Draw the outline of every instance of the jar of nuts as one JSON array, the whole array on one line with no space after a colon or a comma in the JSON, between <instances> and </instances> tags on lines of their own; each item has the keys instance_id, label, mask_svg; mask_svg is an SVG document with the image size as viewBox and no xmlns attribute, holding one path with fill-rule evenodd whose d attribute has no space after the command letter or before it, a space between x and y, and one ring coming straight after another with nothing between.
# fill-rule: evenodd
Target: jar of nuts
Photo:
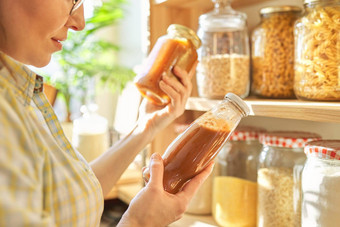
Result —
<instances>
[{"instance_id":1,"label":"jar of nuts","mask_svg":"<svg viewBox=\"0 0 340 227\"><path fill-rule=\"evenodd\" d=\"M310 141L319 140L321 137L317 134L305 132L287 131L274 131L260 135L260 141L263 145L259 160L258 177L258 192L257 227L264 227L270 226L281 227L297 227L301 226L301 175L306 156L304 153L304 144Z\"/></svg>"},{"instance_id":2,"label":"jar of nuts","mask_svg":"<svg viewBox=\"0 0 340 227\"><path fill-rule=\"evenodd\" d=\"M250 81L249 44L249 40L246 20L247 18L246 14L233 10L230 5L232 0L212 0L215 5L214 10L200 16L198 34L202 42L201 46L198 50L198 57L199 63L196 71L198 94L201 97L215 99L222 99L226 94L230 92L244 98L249 94Z\"/></svg>"},{"instance_id":3,"label":"jar of nuts","mask_svg":"<svg viewBox=\"0 0 340 227\"><path fill-rule=\"evenodd\" d=\"M295 23L295 73L294 90L297 97L301 99L323 101L340 101L340 0L304 0L305 14Z\"/></svg>"},{"instance_id":4,"label":"jar of nuts","mask_svg":"<svg viewBox=\"0 0 340 227\"><path fill-rule=\"evenodd\" d=\"M301 11L301 8L294 6L276 6L274 7L268 7L260 9L261 20L260 24L254 29L251 37L252 51L252 93L258 96L268 98L295 98L293 86L294 86L294 24L300 15Z\"/></svg>"}]
</instances>

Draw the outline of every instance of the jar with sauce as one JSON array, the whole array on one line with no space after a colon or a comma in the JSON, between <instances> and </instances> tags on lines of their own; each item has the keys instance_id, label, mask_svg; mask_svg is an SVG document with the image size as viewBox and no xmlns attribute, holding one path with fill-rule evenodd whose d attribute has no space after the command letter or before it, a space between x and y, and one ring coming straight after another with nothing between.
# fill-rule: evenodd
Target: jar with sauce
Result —
<instances>
[{"instance_id":1,"label":"jar with sauce","mask_svg":"<svg viewBox=\"0 0 340 227\"><path fill-rule=\"evenodd\" d=\"M294 6L276 6L272 7L265 7L260 10L261 20L260 24L254 29L251 36L252 52L252 93L257 96L268 98L295 98L294 89L294 24L300 15L302 11L300 7Z\"/></svg>"},{"instance_id":2,"label":"jar with sauce","mask_svg":"<svg viewBox=\"0 0 340 227\"><path fill-rule=\"evenodd\" d=\"M230 134L236 127L242 118L247 116L250 111L246 103L239 97L229 92L219 104L209 111L205 113L198 118L182 133L169 145L162 157L164 161L164 175L163 179L164 189L168 192L174 194L181 190L183 185L192 178L201 172L205 167L211 163L227 140ZM149 170L147 167L143 173L143 177L146 182L149 178Z\"/></svg>"},{"instance_id":3,"label":"jar with sauce","mask_svg":"<svg viewBox=\"0 0 340 227\"><path fill-rule=\"evenodd\" d=\"M295 70L294 91L297 97L304 100L329 101L340 101L340 95L340 45L340 0L304 0L305 14L295 23Z\"/></svg>"},{"instance_id":4,"label":"jar with sauce","mask_svg":"<svg viewBox=\"0 0 340 227\"><path fill-rule=\"evenodd\" d=\"M134 81L136 86L142 95L150 101L157 105L165 105L169 103L170 99L159 87L159 83L163 75L172 76L176 78L172 71L173 67L177 65L181 68L189 72L197 60L197 50L202 43L194 31L182 25L176 24L171 24L167 30L167 34L158 38L156 43L141 70L137 75Z\"/></svg>"},{"instance_id":5,"label":"jar with sauce","mask_svg":"<svg viewBox=\"0 0 340 227\"><path fill-rule=\"evenodd\" d=\"M213 180L213 200L212 204L213 216L215 220L219 225L224 227L245 226L256 226L257 210L257 178L258 158L263 146L259 141L259 135L266 131L262 128L247 126L238 126L232 134L227 142L218 155L217 162L215 166L216 175Z\"/></svg>"},{"instance_id":6,"label":"jar with sauce","mask_svg":"<svg viewBox=\"0 0 340 227\"><path fill-rule=\"evenodd\" d=\"M293 131L274 131L260 135L260 141L263 145L259 160L258 179L258 210L257 227L264 227L271 226L280 227L284 227L288 226L297 227L301 226L301 174L306 158L304 151L304 147L307 142L322 139L319 135L314 133Z\"/></svg>"},{"instance_id":7,"label":"jar with sauce","mask_svg":"<svg viewBox=\"0 0 340 227\"><path fill-rule=\"evenodd\" d=\"M198 91L198 96L213 99L222 99L226 93L231 92L243 98L249 95L250 79L250 61L249 38L247 26L247 18L246 14L232 9L231 4L232 0L211 0L214 4L214 9L208 13L202 14L199 18L199 28L197 33L202 42L202 46L198 50L198 58L199 62L197 68L196 74Z\"/></svg>"},{"instance_id":8,"label":"jar with sauce","mask_svg":"<svg viewBox=\"0 0 340 227\"><path fill-rule=\"evenodd\" d=\"M320 226L335 227L339 225L340 221L339 209L340 205L340 197L339 193L340 185L340 140L321 140L307 143L304 150L307 156L307 160L303 169L302 176L302 214L301 227Z\"/></svg>"}]
</instances>

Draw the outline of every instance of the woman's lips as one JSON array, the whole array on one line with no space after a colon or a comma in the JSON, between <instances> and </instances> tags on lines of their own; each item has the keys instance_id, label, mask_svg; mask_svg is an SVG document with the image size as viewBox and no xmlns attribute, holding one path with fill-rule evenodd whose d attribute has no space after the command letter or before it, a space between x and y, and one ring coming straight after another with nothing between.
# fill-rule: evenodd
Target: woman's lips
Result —
<instances>
[{"instance_id":1,"label":"woman's lips","mask_svg":"<svg viewBox=\"0 0 340 227\"><path fill-rule=\"evenodd\" d=\"M58 49L58 50L62 50L63 45L62 45L61 41L63 41L58 39L52 38L52 40L54 44Z\"/></svg>"}]
</instances>

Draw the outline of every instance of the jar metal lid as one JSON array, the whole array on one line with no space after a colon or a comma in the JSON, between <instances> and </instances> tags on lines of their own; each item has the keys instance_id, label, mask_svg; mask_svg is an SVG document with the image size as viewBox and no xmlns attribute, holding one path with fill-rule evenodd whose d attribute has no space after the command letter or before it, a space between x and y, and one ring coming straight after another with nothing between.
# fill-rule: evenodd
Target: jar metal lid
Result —
<instances>
[{"instance_id":1,"label":"jar metal lid","mask_svg":"<svg viewBox=\"0 0 340 227\"><path fill-rule=\"evenodd\" d=\"M300 7L296 6L273 6L269 7L266 7L261 9L260 12L261 15L266 14L274 13L285 12L295 12L297 13L302 11L302 9Z\"/></svg>"},{"instance_id":2,"label":"jar metal lid","mask_svg":"<svg viewBox=\"0 0 340 227\"><path fill-rule=\"evenodd\" d=\"M294 148L303 148L307 142L308 142L321 139L321 136L315 133L306 132L302 131L271 131L273 132L269 132L261 134L259 139L262 144L266 145L279 147Z\"/></svg>"},{"instance_id":3,"label":"jar metal lid","mask_svg":"<svg viewBox=\"0 0 340 227\"><path fill-rule=\"evenodd\" d=\"M332 160L340 160L340 140L318 140L320 141L316 141L308 142L305 146L304 151L308 157L317 157L321 159Z\"/></svg>"},{"instance_id":4,"label":"jar metal lid","mask_svg":"<svg viewBox=\"0 0 340 227\"><path fill-rule=\"evenodd\" d=\"M197 50L201 45L201 41L200 39L195 32L191 29L183 25L177 24L172 24L168 27L167 32L170 33L176 33L190 40Z\"/></svg>"},{"instance_id":5,"label":"jar metal lid","mask_svg":"<svg viewBox=\"0 0 340 227\"><path fill-rule=\"evenodd\" d=\"M260 135L261 134L266 132L267 131L263 128L251 126L239 125L241 126L238 126L232 134L231 134L229 139L233 141L243 141L258 140Z\"/></svg>"}]
</instances>

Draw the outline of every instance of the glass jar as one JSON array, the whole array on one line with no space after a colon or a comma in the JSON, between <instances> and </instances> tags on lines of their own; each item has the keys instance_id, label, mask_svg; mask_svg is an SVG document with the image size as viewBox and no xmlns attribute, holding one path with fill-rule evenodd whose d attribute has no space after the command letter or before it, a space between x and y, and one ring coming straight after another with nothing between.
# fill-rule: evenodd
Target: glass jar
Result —
<instances>
[{"instance_id":1,"label":"glass jar","mask_svg":"<svg viewBox=\"0 0 340 227\"><path fill-rule=\"evenodd\" d=\"M269 226L282 227L300 227L301 217L301 173L306 157L304 153L304 146L306 142L320 139L319 135L313 133L289 131L275 131L264 134L260 136L260 141L263 145L259 160L258 179L258 227L265 227Z\"/></svg>"},{"instance_id":2,"label":"glass jar","mask_svg":"<svg viewBox=\"0 0 340 227\"><path fill-rule=\"evenodd\" d=\"M340 4L339 0L304 0L305 11L304 16L299 19L295 25L295 71L294 90L296 95L299 99L323 101L340 101L340 95L340 46Z\"/></svg>"},{"instance_id":3,"label":"glass jar","mask_svg":"<svg viewBox=\"0 0 340 227\"><path fill-rule=\"evenodd\" d=\"M229 140L218 155L215 167L216 175L213 180L213 200L212 204L213 216L215 220L219 225L224 227L245 226L256 226L257 200L257 175L258 159L262 146L258 139L260 133L266 132L261 128L246 126L238 126L231 135Z\"/></svg>"},{"instance_id":4,"label":"glass jar","mask_svg":"<svg viewBox=\"0 0 340 227\"><path fill-rule=\"evenodd\" d=\"M274 7L268 7L260 9L261 20L260 24L253 30L251 38L252 48L252 93L258 96L268 98L295 98L294 91L294 24L301 12L301 8L294 6L276 6Z\"/></svg>"},{"instance_id":5,"label":"glass jar","mask_svg":"<svg viewBox=\"0 0 340 227\"><path fill-rule=\"evenodd\" d=\"M226 93L231 92L243 98L248 97L250 83L249 42L246 20L246 14L233 10L230 5L231 0L211 0L215 5L214 10L200 16L198 34L202 42L202 46L198 50L198 55L199 63L196 71L198 94L201 97L216 99L222 99Z\"/></svg>"},{"instance_id":6,"label":"glass jar","mask_svg":"<svg viewBox=\"0 0 340 227\"><path fill-rule=\"evenodd\" d=\"M245 102L239 97L229 92L222 101L211 110L205 113L198 118L182 133L169 145L162 157L164 161L164 175L163 179L164 189L168 192L174 194L181 190L183 185L192 178L203 170L216 156L223 145L224 145L230 134L238 124L241 119L249 114L249 109ZM148 181L150 172L147 167L143 173L143 177L146 182Z\"/></svg>"},{"instance_id":7,"label":"glass jar","mask_svg":"<svg viewBox=\"0 0 340 227\"><path fill-rule=\"evenodd\" d=\"M156 43L149 55L141 70L137 75L134 81L136 86L142 95L150 101L157 105L165 105L169 103L170 99L161 89L158 85L163 75L171 76L176 78L172 71L173 67L177 65L181 68L189 72L197 60L197 50L202 43L194 31L182 25L176 24L171 24L167 30L167 34L158 38Z\"/></svg>"},{"instance_id":8,"label":"glass jar","mask_svg":"<svg viewBox=\"0 0 340 227\"><path fill-rule=\"evenodd\" d=\"M301 221L302 227L318 226L333 227L339 226L340 220L339 210L340 204L340 197L339 193L340 185L340 140L321 140L307 143L304 150L307 156L307 160L302 173L302 217Z\"/></svg>"}]
</instances>

